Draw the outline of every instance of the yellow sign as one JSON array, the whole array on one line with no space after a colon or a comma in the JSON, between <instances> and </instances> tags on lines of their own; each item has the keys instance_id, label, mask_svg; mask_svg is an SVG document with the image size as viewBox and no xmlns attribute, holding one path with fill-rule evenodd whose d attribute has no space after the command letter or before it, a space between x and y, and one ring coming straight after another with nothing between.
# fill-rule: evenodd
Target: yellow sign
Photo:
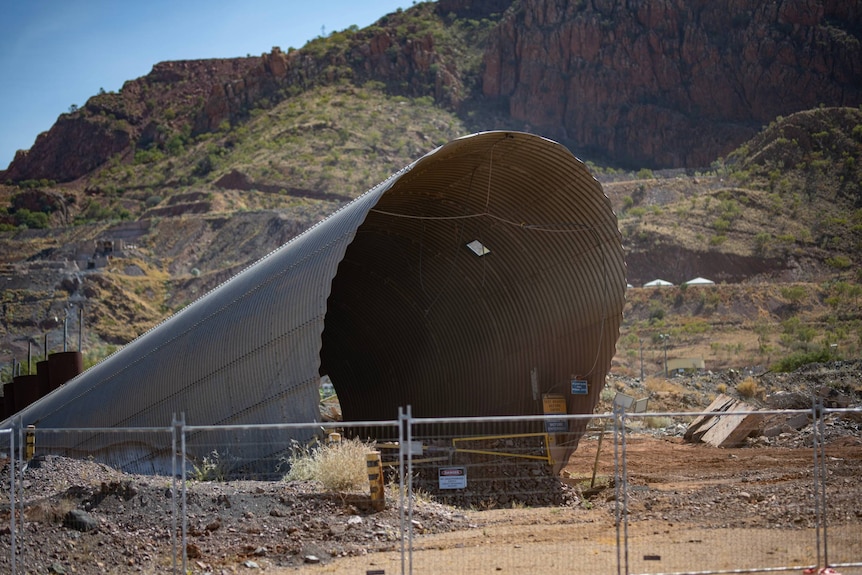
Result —
<instances>
[{"instance_id":1,"label":"yellow sign","mask_svg":"<svg viewBox=\"0 0 862 575\"><path fill-rule=\"evenodd\" d=\"M565 397L560 394L543 394L543 411L545 415L567 414L567 409ZM545 429L546 433L559 433L568 431L568 422L565 420L545 420Z\"/></svg>"},{"instance_id":2,"label":"yellow sign","mask_svg":"<svg viewBox=\"0 0 862 575\"><path fill-rule=\"evenodd\" d=\"M543 394L543 410L544 414L567 414L567 409L565 397L561 394Z\"/></svg>"}]
</instances>

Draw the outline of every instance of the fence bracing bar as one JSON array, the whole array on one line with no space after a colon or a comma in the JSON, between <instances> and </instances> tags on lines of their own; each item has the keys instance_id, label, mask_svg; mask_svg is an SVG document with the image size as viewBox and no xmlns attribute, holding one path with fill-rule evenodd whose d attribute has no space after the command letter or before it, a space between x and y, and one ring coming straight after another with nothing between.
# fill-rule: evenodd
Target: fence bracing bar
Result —
<instances>
[{"instance_id":1,"label":"fence bracing bar","mask_svg":"<svg viewBox=\"0 0 862 575\"><path fill-rule=\"evenodd\" d=\"M526 434L517 434L486 436L478 436L454 438L452 440L453 448L456 453L462 453L481 454L494 456L518 458L545 461L550 465L554 464L550 453L549 444L549 437L547 433L528 433ZM543 456L506 452L462 448L458 448L457 444L461 442L476 441L490 441L502 439L508 439L525 438L528 437L542 437L544 445L545 455Z\"/></svg>"}]
</instances>

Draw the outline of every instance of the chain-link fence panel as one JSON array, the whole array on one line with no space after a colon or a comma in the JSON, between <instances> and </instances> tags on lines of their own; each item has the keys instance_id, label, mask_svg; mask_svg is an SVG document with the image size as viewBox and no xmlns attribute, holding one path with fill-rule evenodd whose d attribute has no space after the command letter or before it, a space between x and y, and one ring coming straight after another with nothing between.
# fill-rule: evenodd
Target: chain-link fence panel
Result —
<instances>
[{"instance_id":1,"label":"chain-link fence panel","mask_svg":"<svg viewBox=\"0 0 862 575\"><path fill-rule=\"evenodd\" d=\"M40 429L30 427L11 430L19 447L12 456L16 467L12 484L14 499L13 519L9 535L3 534L3 544L14 553L14 565L0 563L0 571L13 573L121 572L143 570L170 572L175 551L171 539L177 511L169 480L164 477L128 473L121 470L122 461L98 457L97 453L83 458L69 446L84 445L97 435L110 435L112 440L129 446L129 453L147 453L155 445L166 445L168 456L171 442L171 428L120 429ZM107 555L94 552L104 547L113 550Z\"/></svg>"},{"instance_id":2,"label":"chain-link fence panel","mask_svg":"<svg viewBox=\"0 0 862 575\"><path fill-rule=\"evenodd\" d=\"M15 493L17 472L15 465L15 434L12 429L2 429L0 433L0 523L0 568L0 572L13 574L17 572L17 528L18 506Z\"/></svg>"},{"instance_id":3,"label":"chain-link fence panel","mask_svg":"<svg viewBox=\"0 0 862 575\"><path fill-rule=\"evenodd\" d=\"M586 573L612 572L614 568L616 535L611 505L597 515L582 494L585 484L573 478L563 482L554 470L567 463L556 458L583 439L590 416L561 416L540 416L485 418L415 419L410 427L410 471L414 503L411 526L413 573L477 573L481 572Z\"/></svg>"},{"instance_id":4,"label":"chain-link fence panel","mask_svg":"<svg viewBox=\"0 0 862 575\"><path fill-rule=\"evenodd\" d=\"M789 439L803 436L785 423L801 417L810 429L816 429L815 412L798 411L773 412L737 410L697 414L625 414L622 454L625 465L624 516L627 533L625 548L628 573L707 573L783 571L796 572L825 564L822 547L824 522L822 480L815 456L814 442L791 444ZM794 433L776 433L774 441L762 435L768 417Z\"/></svg>"},{"instance_id":5,"label":"chain-link fence panel","mask_svg":"<svg viewBox=\"0 0 862 575\"><path fill-rule=\"evenodd\" d=\"M818 435L811 434L813 447L815 437L821 440L818 462L822 462L823 542L823 554L827 562L845 575L849 573L862 574L862 486L862 408L850 409L824 409Z\"/></svg>"},{"instance_id":6,"label":"chain-link fence panel","mask_svg":"<svg viewBox=\"0 0 862 575\"><path fill-rule=\"evenodd\" d=\"M399 426L394 422L346 422L228 426L180 426L181 447L194 444L194 453L188 449L180 498L186 522L182 527L185 564L207 570L239 565L254 569L292 568L378 552L400 550L404 520L398 470Z\"/></svg>"}]
</instances>

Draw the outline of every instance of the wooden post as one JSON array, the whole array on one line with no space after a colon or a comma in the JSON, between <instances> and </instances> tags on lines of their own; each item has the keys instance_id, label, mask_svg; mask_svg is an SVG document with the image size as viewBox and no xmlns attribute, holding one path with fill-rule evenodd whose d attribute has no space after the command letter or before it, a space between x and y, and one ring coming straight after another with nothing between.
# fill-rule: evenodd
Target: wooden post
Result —
<instances>
[{"instance_id":1,"label":"wooden post","mask_svg":"<svg viewBox=\"0 0 862 575\"><path fill-rule=\"evenodd\" d=\"M595 459L591 477L590 488L594 488L596 478L603 438L605 434L607 422L604 419L603 421L601 433L599 437Z\"/></svg>"},{"instance_id":2,"label":"wooden post","mask_svg":"<svg viewBox=\"0 0 862 575\"><path fill-rule=\"evenodd\" d=\"M35 454L35 426L29 424L25 433L25 460L28 461L32 460Z\"/></svg>"},{"instance_id":3,"label":"wooden post","mask_svg":"<svg viewBox=\"0 0 862 575\"><path fill-rule=\"evenodd\" d=\"M382 511L385 507L385 500L384 485L380 453L379 451L372 451L366 454L366 461L372 508L376 511Z\"/></svg>"}]
</instances>

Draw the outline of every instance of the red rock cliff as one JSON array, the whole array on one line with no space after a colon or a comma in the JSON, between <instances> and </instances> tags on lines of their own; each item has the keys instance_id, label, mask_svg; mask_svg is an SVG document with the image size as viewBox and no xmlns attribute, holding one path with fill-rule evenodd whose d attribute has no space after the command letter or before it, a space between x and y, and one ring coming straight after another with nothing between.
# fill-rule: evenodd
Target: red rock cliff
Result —
<instances>
[{"instance_id":1,"label":"red rock cliff","mask_svg":"<svg viewBox=\"0 0 862 575\"><path fill-rule=\"evenodd\" d=\"M173 121L178 126L185 122L183 115L200 106L213 85L220 85L228 79L242 74L259 63L260 57L163 62L155 65L147 76L126 82L119 93L104 93L92 97L81 109L61 115L50 130L39 135L29 151L19 151L5 173L0 172L3 180L48 179L59 181L71 181L89 173L114 155L134 152L134 144L144 145L159 137L158 125L170 128Z\"/></svg>"},{"instance_id":2,"label":"red rock cliff","mask_svg":"<svg viewBox=\"0 0 862 575\"><path fill-rule=\"evenodd\" d=\"M777 116L822 105L858 105L862 100L862 2L849 0L522 0L520 7L510 13L494 35L484 60L483 91L486 97L507 101L511 115L539 132L566 141L570 146L635 166L668 167L697 167L707 165L757 132Z\"/></svg>"}]
</instances>

